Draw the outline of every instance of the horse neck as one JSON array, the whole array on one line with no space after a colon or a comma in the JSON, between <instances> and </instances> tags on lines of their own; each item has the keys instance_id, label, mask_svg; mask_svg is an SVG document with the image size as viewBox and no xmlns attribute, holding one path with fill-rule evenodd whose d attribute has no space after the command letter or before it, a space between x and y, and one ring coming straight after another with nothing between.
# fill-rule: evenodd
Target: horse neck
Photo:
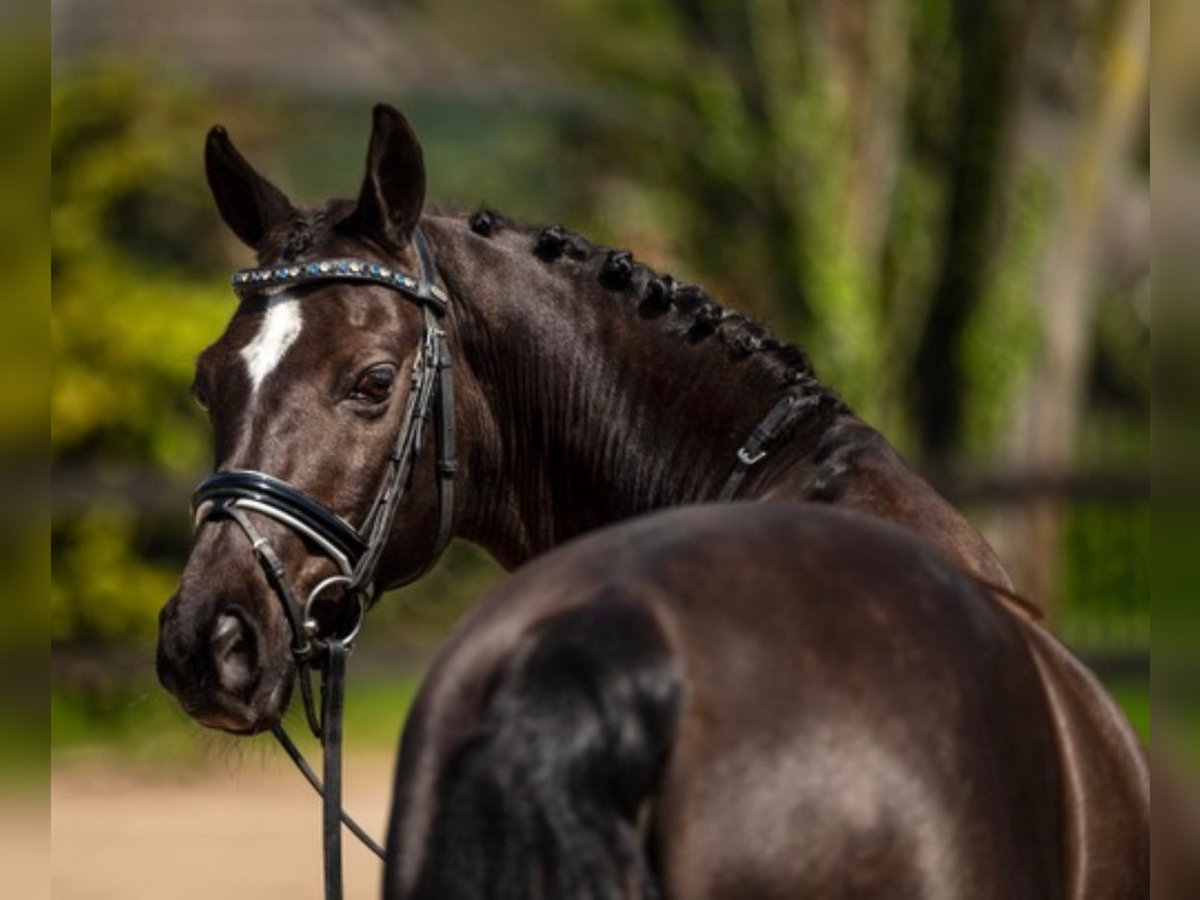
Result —
<instances>
[{"instance_id":1,"label":"horse neck","mask_svg":"<svg viewBox=\"0 0 1200 900\"><path fill-rule=\"evenodd\" d=\"M733 362L728 344L714 335L692 338L675 310L651 319L637 311L645 276L626 290L606 290L596 277L603 257L545 262L534 255L532 235L510 230L485 238L472 234L461 221L437 219L429 227L441 272L454 298L448 327L461 397L459 413L463 480L456 533L489 549L504 565L513 565L585 531L654 509L715 499L734 466L737 448L787 389L779 365L752 356Z\"/></svg>"}]
</instances>

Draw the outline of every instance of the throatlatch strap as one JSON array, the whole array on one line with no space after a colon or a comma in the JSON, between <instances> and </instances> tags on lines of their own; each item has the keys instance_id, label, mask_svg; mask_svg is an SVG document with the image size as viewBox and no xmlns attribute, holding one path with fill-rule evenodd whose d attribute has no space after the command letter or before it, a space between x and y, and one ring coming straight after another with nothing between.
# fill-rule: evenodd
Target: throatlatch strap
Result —
<instances>
[{"instance_id":1,"label":"throatlatch strap","mask_svg":"<svg viewBox=\"0 0 1200 900\"><path fill-rule=\"evenodd\" d=\"M718 495L718 500L724 502L733 499L750 469L766 457L765 446L777 432L789 422L803 405L803 398L789 394L777 402L759 424L755 426L750 435L738 451L735 466Z\"/></svg>"}]
</instances>

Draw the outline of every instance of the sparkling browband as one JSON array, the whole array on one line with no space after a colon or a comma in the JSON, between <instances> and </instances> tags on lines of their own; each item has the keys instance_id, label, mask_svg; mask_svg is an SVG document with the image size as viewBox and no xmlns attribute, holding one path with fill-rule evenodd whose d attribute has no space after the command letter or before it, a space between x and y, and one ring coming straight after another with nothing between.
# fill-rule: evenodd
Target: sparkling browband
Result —
<instances>
[{"instance_id":1,"label":"sparkling browband","mask_svg":"<svg viewBox=\"0 0 1200 900\"><path fill-rule=\"evenodd\" d=\"M401 271L372 261L349 258L319 260L290 266L242 269L235 272L231 279L234 289L240 293L248 289L306 283L318 280L360 281L380 284L406 293L418 300L429 302L440 313L444 312L448 298L440 286L431 283L428 287L429 296L423 297L420 292L420 280Z\"/></svg>"}]
</instances>

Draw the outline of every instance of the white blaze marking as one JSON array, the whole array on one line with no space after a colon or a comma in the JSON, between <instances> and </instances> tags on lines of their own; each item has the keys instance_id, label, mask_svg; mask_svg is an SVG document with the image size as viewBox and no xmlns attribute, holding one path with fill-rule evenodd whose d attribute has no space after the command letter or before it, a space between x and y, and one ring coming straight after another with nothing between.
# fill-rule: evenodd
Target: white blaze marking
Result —
<instances>
[{"instance_id":1,"label":"white blaze marking","mask_svg":"<svg viewBox=\"0 0 1200 900\"><path fill-rule=\"evenodd\" d=\"M252 393L256 393L262 382L279 363L288 349L300 334L303 325L298 301L286 291L269 298L264 318L258 333L240 352L246 364L252 387Z\"/></svg>"}]
</instances>

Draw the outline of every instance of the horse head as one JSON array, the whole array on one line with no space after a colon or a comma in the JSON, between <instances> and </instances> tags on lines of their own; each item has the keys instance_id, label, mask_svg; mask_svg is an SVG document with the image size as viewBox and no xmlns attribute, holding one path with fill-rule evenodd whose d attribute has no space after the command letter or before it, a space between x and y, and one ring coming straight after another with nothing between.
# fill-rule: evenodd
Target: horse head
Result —
<instances>
[{"instance_id":1,"label":"horse head","mask_svg":"<svg viewBox=\"0 0 1200 900\"><path fill-rule=\"evenodd\" d=\"M277 723L291 696L295 666L311 640L356 629L366 607L384 587L411 580L431 564L444 546L450 513L425 425L449 394L444 337L437 323L446 301L419 228L426 179L420 146L403 116L387 106L376 107L365 176L357 201L333 200L312 208L297 208L242 157L221 127L209 132L205 170L224 223L258 255L258 267L234 275L240 303L222 336L198 356L193 392L211 420L216 471L199 487L194 503L197 531L178 589L161 612L158 651L159 678L192 716L207 725L239 733L257 732ZM452 474L452 461L441 457L442 479Z\"/></svg>"}]
</instances>

